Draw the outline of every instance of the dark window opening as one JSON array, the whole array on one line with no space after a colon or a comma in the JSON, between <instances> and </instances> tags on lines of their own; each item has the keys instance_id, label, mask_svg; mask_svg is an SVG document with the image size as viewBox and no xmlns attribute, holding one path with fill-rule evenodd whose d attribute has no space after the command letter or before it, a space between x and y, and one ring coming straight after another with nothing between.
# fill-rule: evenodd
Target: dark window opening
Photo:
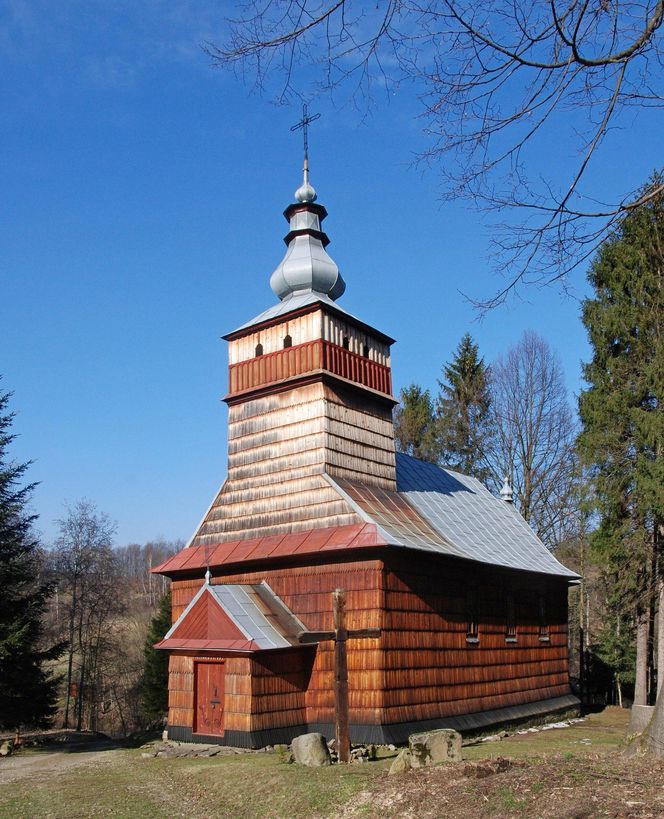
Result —
<instances>
[{"instance_id":1,"label":"dark window opening","mask_svg":"<svg viewBox=\"0 0 664 819\"><path fill-rule=\"evenodd\" d=\"M479 627L478 602L477 593L475 589L466 591L466 620L467 626L466 641L469 643L479 643Z\"/></svg>"},{"instance_id":2,"label":"dark window opening","mask_svg":"<svg viewBox=\"0 0 664 819\"><path fill-rule=\"evenodd\" d=\"M264 355L263 354L263 346L260 342L256 346L255 351L255 355L256 357Z\"/></svg>"},{"instance_id":3,"label":"dark window opening","mask_svg":"<svg viewBox=\"0 0 664 819\"><path fill-rule=\"evenodd\" d=\"M542 594L539 598L539 637L540 641L547 642L550 640L548 619L547 614L546 597Z\"/></svg>"},{"instance_id":4,"label":"dark window opening","mask_svg":"<svg viewBox=\"0 0 664 819\"><path fill-rule=\"evenodd\" d=\"M514 596L510 593L506 599L506 630L505 637L507 642L516 642L517 638L516 617L516 612Z\"/></svg>"},{"instance_id":5,"label":"dark window opening","mask_svg":"<svg viewBox=\"0 0 664 819\"><path fill-rule=\"evenodd\" d=\"M370 350L368 345L364 344L366 345L363 345L363 356L368 359Z\"/></svg>"},{"instance_id":6,"label":"dark window opening","mask_svg":"<svg viewBox=\"0 0 664 819\"><path fill-rule=\"evenodd\" d=\"M284 348L288 348L292 347L292 337L288 334L284 337L283 342L283 346Z\"/></svg>"},{"instance_id":7,"label":"dark window opening","mask_svg":"<svg viewBox=\"0 0 664 819\"><path fill-rule=\"evenodd\" d=\"M344 335L342 344L344 349L348 350L349 348L349 337Z\"/></svg>"}]
</instances>

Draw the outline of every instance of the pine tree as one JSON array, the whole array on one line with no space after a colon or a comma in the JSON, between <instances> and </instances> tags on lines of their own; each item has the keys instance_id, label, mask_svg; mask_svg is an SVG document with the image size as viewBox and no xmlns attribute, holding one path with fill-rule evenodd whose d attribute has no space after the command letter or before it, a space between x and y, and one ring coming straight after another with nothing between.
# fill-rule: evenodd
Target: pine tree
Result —
<instances>
[{"instance_id":1,"label":"pine tree","mask_svg":"<svg viewBox=\"0 0 664 819\"><path fill-rule=\"evenodd\" d=\"M656 577L662 549L664 512L664 197L660 194L625 218L615 236L602 246L590 269L589 278L595 295L584 302L583 318L593 350L593 359L584 366L584 377L589 386L580 396L580 409L583 431L579 439L580 453L593 472L600 523L593 544L602 563L613 572L624 607L634 612L637 620L637 662L635 702L643 705L647 700L647 657L649 650L649 622L654 603ZM661 176L654 175L651 185L661 184Z\"/></svg>"},{"instance_id":2,"label":"pine tree","mask_svg":"<svg viewBox=\"0 0 664 819\"><path fill-rule=\"evenodd\" d=\"M0 393L0 696L0 728L20 730L22 726L42 727L48 724L56 709L58 680L45 666L62 652L62 644L44 649L42 619L47 601L52 592L51 585L40 581L40 559L39 544L33 534L32 525L36 517L27 511L28 500L35 484L19 485L30 463L16 464L8 460L8 448L15 436L9 432L14 415L7 412L10 393Z\"/></svg>"},{"instance_id":3,"label":"pine tree","mask_svg":"<svg viewBox=\"0 0 664 819\"><path fill-rule=\"evenodd\" d=\"M155 722L163 718L168 710L168 652L154 648L154 644L162 640L171 627L171 595L170 590L159 600L158 610L151 621L144 649L144 668L142 698L143 708L143 713L148 722Z\"/></svg>"},{"instance_id":4,"label":"pine tree","mask_svg":"<svg viewBox=\"0 0 664 819\"><path fill-rule=\"evenodd\" d=\"M436 463L439 457L439 447L436 437L436 428L433 402L429 390L424 390L416 384L412 384L408 387L400 390L400 404L395 411L395 438L398 451L411 455L419 459Z\"/></svg>"},{"instance_id":5,"label":"pine tree","mask_svg":"<svg viewBox=\"0 0 664 819\"><path fill-rule=\"evenodd\" d=\"M454 359L444 367L445 381L438 381L441 389L437 404L437 426L441 449L441 460L445 465L486 483L491 475L486 460L486 450L489 434L489 412L491 401L489 385L489 369L479 355L479 348L467 332L460 341Z\"/></svg>"}]
</instances>

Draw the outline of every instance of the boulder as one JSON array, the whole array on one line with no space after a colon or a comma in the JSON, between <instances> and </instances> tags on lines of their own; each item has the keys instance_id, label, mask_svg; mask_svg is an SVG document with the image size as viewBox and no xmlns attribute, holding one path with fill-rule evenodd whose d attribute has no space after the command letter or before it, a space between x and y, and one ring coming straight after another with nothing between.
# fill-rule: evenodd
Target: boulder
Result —
<instances>
[{"instance_id":1,"label":"boulder","mask_svg":"<svg viewBox=\"0 0 664 819\"><path fill-rule=\"evenodd\" d=\"M409 739L409 746L411 757L411 767L420 768L444 762L460 762L462 758L462 737L457 731L450 729L439 729L427 732L411 735Z\"/></svg>"},{"instance_id":2,"label":"boulder","mask_svg":"<svg viewBox=\"0 0 664 819\"><path fill-rule=\"evenodd\" d=\"M307 733L294 738L291 744L291 749L296 763L307 766L314 767L325 766L331 764L331 759L328 747L325 739L321 733Z\"/></svg>"},{"instance_id":3,"label":"boulder","mask_svg":"<svg viewBox=\"0 0 664 819\"><path fill-rule=\"evenodd\" d=\"M389 770L389 775L405 773L407 771L411 769L411 754L409 748L403 748L394 760Z\"/></svg>"},{"instance_id":4,"label":"boulder","mask_svg":"<svg viewBox=\"0 0 664 819\"><path fill-rule=\"evenodd\" d=\"M11 740L7 740L0 745L0 756L5 757L11 755L13 751L14 747L14 742Z\"/></svg>"}]
</instances>

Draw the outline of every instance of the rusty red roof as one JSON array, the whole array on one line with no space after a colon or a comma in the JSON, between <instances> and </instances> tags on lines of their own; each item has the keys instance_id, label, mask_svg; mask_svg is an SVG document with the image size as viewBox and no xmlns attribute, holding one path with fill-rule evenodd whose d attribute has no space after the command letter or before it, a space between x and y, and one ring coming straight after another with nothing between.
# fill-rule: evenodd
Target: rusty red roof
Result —
<instances>
[{"instance_id":1,"label":"rusty red roof","mask_svg":"<svg viewBox=\"0 0 664 819\"><path fill-rule=\"evenodd\" d=\"M198 651L231 651L246 652L259 650L260 646L254 640L210 640L183 638L167 638L154 645L155 648L160 649Z\"/></svg>"},{"instance_id":2,"label":"rusty red roof","mask_svg":"<svg viewBox=\"0 0 664 819\"><path fill-rule=\"evenodd\" d=\"M296 555L311 554L324 551L342 550L387 545L392 542L383 537L374 523L366 523L316 529L310 531L231 541L215 545L202 545L195 547L187 547L151 571L166 575L178 574L207 567L212 568L247 561Z\"/></svg>"}]
</instances>

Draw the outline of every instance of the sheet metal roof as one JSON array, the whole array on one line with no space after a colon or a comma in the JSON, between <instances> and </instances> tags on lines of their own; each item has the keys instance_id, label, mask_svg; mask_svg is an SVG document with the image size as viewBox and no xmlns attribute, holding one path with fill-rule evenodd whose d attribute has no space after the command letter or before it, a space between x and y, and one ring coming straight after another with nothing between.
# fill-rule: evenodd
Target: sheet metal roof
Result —
<instances>
[{"instance_id":1,"label":"sheet metal roof","mask_svg":"<svg viewBox=\"0 0 664 819\"><path fill-rule=\"evenodd\" d=\"M461 557L467 557L466 553L458 549L438 532L403 495L397 492L340 479L329 479L331 483L343 492L351 506L366 519L376 524L379 532L389 544L439 551Z\"/></svg>"},{"instance_id":2,"label":"sheet metal roof","mask_svg":"<svg viewBox=\"0 0 664 819\"><path fill-rule=\"evenodd\" d=\"M281 649L299 645L298 633L307 630L301 621L291 612L266 583L256 585L240 584L204 584L160 643L155 644L157 648L174 649L249 651ZM227 639L225 635L207 634L201 638L179 638L173 637L203 594L209 594L246 639Z\"/></svg>"},{"instance_id":3,"label":"sheet metal roof","mask_svg":"<svg viewBox=\"0 0 664 819\"><path fill-rule=\"evenodd\" d=\"M449 554L457 554L484 563L574 578L579 576L565 567L552 555L513 506L495 497L476 479L397 453L397 490L455 550ZM430 545L430 551L446 551L434 543Z\"/></svg>"},{"instance_id":4,"label":"sheet metal roof","mask_svg":"<svg viewBox=\"0 0 664 819\"><path fill-rule=\"evenodd\" d=\"M216 545L185 548L152 571L169 575L212 566L336 550L381 546L406 547L466 559L486 564L576 579L578 575L563 566L548 550L513 506L495 497L476 479L397 453L397 492L325 476L328 481L362 518L364 523L233 541Z\"/></svg>"}]
</instances>

